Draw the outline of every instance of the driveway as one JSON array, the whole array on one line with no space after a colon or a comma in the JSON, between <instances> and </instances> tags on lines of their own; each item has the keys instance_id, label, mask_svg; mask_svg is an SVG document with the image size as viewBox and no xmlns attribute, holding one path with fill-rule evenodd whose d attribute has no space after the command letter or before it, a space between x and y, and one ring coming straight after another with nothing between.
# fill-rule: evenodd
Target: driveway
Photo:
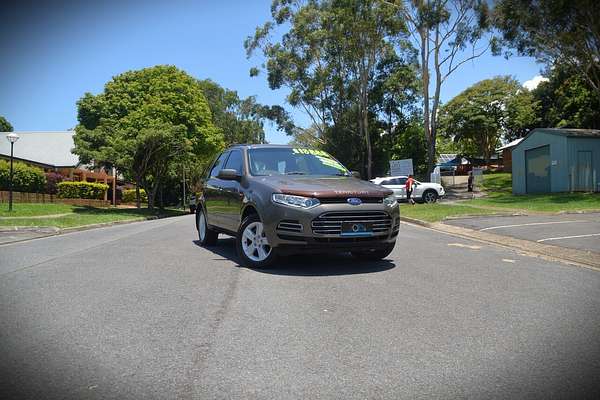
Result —
<instances>
[{"instance_id":1,"label":"driveway","mask_svg":"<svg viewBox=\"0 0 600 400\"><path fill-rule=\"evenodd\" d=\"M370 263L358 262L347 256L309 257L301 256L285 259L270 270L250 270L237 265L232 239L224 239L210 250L197 246L193 215L90 230L0 246L0 398L4 399L489 399L600 398L600 272L526 256L514 251L402 223L398 244L388 259Z\"/></svg>"},{"instance_id":2,"label":"driveway","mask_svg":"<svg viewBox=\"0 0 600 400\"><path fill-rule=\"evenodd\" d=\"M600 253L600 213L585 213L581 214L567 214L543 216L497 216L453 219L443 222L446 224L464 227L485 232L559 246Z\"/></svg>"}]
</instances>

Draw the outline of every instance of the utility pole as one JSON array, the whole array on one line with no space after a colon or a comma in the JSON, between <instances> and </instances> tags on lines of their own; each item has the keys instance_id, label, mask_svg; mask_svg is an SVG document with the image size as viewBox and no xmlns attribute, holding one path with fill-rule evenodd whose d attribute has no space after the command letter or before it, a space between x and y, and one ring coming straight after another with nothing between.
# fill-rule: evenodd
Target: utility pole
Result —
<instances>
[{"instance_id":1,"label":"utility pole","mask_svg":"<svg viewBox=\"0 0 600 400\"><path fill-rule=\"evenodd\" d=\"M14 144L19 138L18 134L11 132L6 136L11 145L10 160L10 166L9 189L9 212L11 212L13 208L13 148Z\"/></svg>"},{"instance_id":2,"label":"utility pole","mask_svg":"<svg viewBox=\"0 0 600 400\"><path fill-rule=\"evenodd\" d=\"M186 208L186 187L185 171L185 167L183 167L183 194L182 205L184 211Z\"/></svg>"},{"instance_id":3,"label":"utility pole","mask_svg":"<svg viewBox=\"0 0 600 400\"><path fill-rule=\"evenodd\" d=\"M116 177L117 173L116 172L116 168L113 166L112 170L113 174L113 184L112 197L113 207L115 207L117 206L116 201Z\"/></svg>"}]
</instances>

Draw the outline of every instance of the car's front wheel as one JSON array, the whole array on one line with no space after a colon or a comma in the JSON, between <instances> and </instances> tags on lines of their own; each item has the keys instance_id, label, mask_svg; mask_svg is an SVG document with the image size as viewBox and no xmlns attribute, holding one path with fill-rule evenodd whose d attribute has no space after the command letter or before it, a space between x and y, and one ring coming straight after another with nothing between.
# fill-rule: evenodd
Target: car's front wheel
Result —
<instances>
[{"instance_id":1,"label":"car's front wheel","mask_svg":"<svg viewBox=\"0 0 600 400\"><path fill-rule=\"evenodd\" d=\"M277 257L276 250L270 246L264 230L264 226L258 215L252 214L245 218L238 231L236 242L237 251L243 265L250 268L265 268L273 264Z\"/></svg>"},{"instance_id":2,"label":"car's front wheel","mask_svg":"<svg viewBox=\"0 0 600 400\"><path fill-rule=\"evenodd\" d=\"M437 201L438 195L436 191L434 190L428 190L423 193L422 198L425 203L434 203Z\"/></svg>"},{"instance_id":3,"label":"car's front wheel","mask_svg":"<svg viewBox=\"0 0 600 400\"><path fill-rule=\"evenodd\" d=\"M214 246L217 242L218 236L218 232L212 230L207 223L206 217L204 211L202 207L200 207L196 215L197 221L197 228L199 237L199 241L202 246Z\"/></svg>"},{"instance_id":4,"label":"car's front wheel","mask_svg":"<svg viewBox=\"0 0 600 400\"><path fill-rule=\"evenodd\" d=\"M387 245L386 247L378 249L374 249L366 251L356 251L350 252L354 257L360 260L369 261L375 261L383 259L387 257L394 250L395 242L392 243Z\"/></svg>"}]
</instances>

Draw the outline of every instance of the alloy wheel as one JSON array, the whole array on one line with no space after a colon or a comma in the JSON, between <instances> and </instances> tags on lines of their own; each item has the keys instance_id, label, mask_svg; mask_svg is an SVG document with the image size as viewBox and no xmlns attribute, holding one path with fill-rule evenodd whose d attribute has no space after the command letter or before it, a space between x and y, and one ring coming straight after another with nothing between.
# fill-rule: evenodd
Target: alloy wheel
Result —
<instances>
[{"instance_id":1,"label":"alloy wheel","mask_svg":"<svg viewBox=\"0 0 600 400\"><path fill-rule=\"evenodd\" d=\"M199 215L199 216L198 226L199 238L202 243L205 239L206 235L206 219L202 210L201 212L200 210Z\"/></svg>"},{"instance_id":2,"label":"alloy wheel","mask_svg":"<svg viewBox=\"0 0 600 400\"><path fill-rule=\"evenodd\" d=\"M242 241L241 239L242 249L246 257L255 262L261 262L268 258L272 250L265 235L263 224L262 222L252 222L246 226L242 234Z\"/></svg>"}]
</instances>

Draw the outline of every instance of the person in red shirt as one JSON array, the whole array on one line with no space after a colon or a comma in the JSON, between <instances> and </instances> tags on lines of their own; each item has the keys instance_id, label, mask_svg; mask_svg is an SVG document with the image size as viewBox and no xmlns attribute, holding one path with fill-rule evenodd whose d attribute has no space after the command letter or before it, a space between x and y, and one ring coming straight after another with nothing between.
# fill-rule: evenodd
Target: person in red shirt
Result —
<instances>
[{"instance_id":1,"label":"person in red shirt","mask_svg":"<svg viewBox=\"0 0 600 400\"><path fill-rule=\"evenodd\" d=\"M413 189L414 181L412 175L409 175L408 178L405 183L405 188L407 199L407 200L410 204L414 205L415 203L414 199L411 197Z\"/></svg>"}]
</instances>

